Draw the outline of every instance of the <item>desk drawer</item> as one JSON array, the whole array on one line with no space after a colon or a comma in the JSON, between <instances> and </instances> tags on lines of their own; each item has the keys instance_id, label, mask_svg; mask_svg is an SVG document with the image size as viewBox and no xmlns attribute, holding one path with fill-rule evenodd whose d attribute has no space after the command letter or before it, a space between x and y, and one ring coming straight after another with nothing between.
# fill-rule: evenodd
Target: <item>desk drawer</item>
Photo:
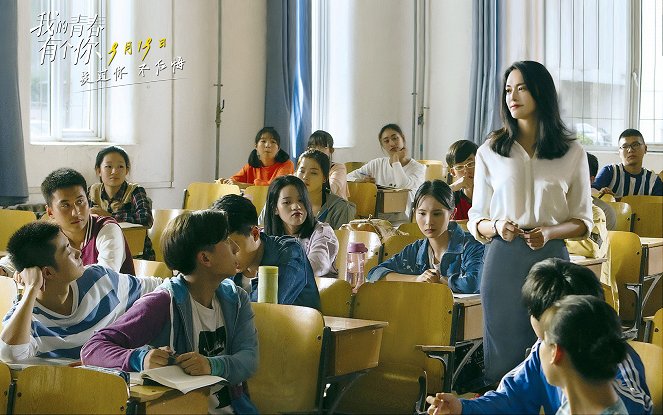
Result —
<instances>
[{"instance_id":1,"label":"desk drawer","mask_svg":"<svg viewBox=\"0 0 663 415\"><path fill-rule=\"evenodd\" d=\"M378 364L383 328L359 331L352 331L345 333L337 333L332 337L330 354L328 354L327 369L327 376L337 376L361 370L376 367Z\"/></svg>"}]
</instances>

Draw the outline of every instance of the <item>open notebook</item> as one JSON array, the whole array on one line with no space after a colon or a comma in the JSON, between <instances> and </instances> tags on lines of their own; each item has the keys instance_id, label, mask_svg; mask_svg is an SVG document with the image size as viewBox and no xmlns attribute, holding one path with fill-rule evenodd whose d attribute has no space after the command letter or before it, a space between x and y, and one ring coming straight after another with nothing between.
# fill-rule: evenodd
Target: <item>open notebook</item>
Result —
<instances>
[{"instance_id":1,"label":"open notebook","mask_svg":"<svg viewBox=\"0 0 663 415\"><path fill-rule=\"evenodd\" d=\"M206 386L212 385L221 382L227 382L227 380L218 376L206 375L194 376L186 374L180 366L172 365L158 368L145 370L141 372L130 372L130 384L144 384L145 379L151 380L159 384L173 388L185 393Z\"/></svg>"}]
</instances>

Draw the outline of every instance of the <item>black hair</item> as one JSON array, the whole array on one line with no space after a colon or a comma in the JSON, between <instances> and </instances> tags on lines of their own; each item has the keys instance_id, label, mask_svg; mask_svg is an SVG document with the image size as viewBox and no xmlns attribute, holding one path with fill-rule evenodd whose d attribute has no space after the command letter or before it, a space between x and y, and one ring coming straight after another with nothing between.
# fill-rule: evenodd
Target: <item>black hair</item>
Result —
<instances>
[{"instance_id":1,"label":"black hair","mask_svg":"<svg viewBox=\"0 0 663 415\"><path fill-rule=\"evenodd\" d=\"M587 153L587 157L589 168L590 175L591 177L595 177L597 175L598 171L599 164L596 156L590 153Z\"/></svg>"},{"instance_id":2,"label":"black hair","mask_svg":"<svg viewBox=\"0 0 663 415\"><path fill-rule=\"evenodd\" d=\"M303 181L295 176L289 175L287 176L280 176L273 180L269 187L265 207L264 232L269 235L278 236L287 235L282 219L276 215L277 205L281 190L287 186L292 185L296 188L306 211L307 216L300 229L298 236L301 238L309 238L311 235L317 223L317 219L313 214L311 204L308 195L307 189Z\"/></svg>"},{"instance_id":3,"label":"black hair","mask_svg":"<svg viewBox=\"0 0 663 415\"><path fill-rule=\"evenodd\" d=\"M248 198L233 194L223 196L212 204L211 209L222 210L226 212L228 223L228 233L232 234L236 232L245 236L249 236L253 227L258 225L258 218L255 206Z\"/></svg>"},{"instance_id":4,"label":"black hair","mask_svg":"<svg viewBox=\"0 0 663 415\"><path fill-rule=\"evenodd\" d=\"M394 123L384 125L381 129L378 135L378 142L379 140L381 147L382 145L382 139L381 137L384 132L388 129L394 130L395 131L400 135L404 142L405 142L405 136L402 130L398 125Z\"/></svg>"},{"instance_id":5,"label":"black hair","mask_svg":"<svg viewBox=\"0 0 663 415\"><path fill-rule=\"evenodd\" d=\"M645 144L644 138L642 134L639 130L631 128L624 130L620 135L618 140L623 139L621 138L636 136L634 137L639 137L642 141L643 144Z\"/></svg>"},{"instance_id":6,"label":"black hair","mask_svg":"<svg viewBox=\"0 0 663 415\"><path fill-rule=\"evenodd\" d=\"M322 147L333 149L334 142L333 138L329 132L322 130L317 130L311 134L308 140L307 146L308 148L317 146Z\"/></svg>"},{"instance_id":7,"label":"black hair","mask_svg":"<svg viewBox=\"0 0 663 415\"><path fill-rule=\"evenodd\" d=\"M184 212L169 222L163 232L161 239L161 244L165 262L170 269L179 271L184 274L189 274L195 270L197 265L196 256L202 250L211 251L214 245L228 238L228 222L225 212L216 210L200 210Z\"/></svg>"},{"instance_id":8,"label":"black hair","mask_svg":"<svg viewBox=\"0 0 663 415\"><path fill-rule=\"evenodd\" d=\"M419 187L415 195L413 205L415 212L424 196L432 196L448 210L453 211L455 207L455 202L453 192L447 183L441 180L436 179L426 181Z\"/></svg>"},{"instance_id":9,"label":"black hair","mask_svg":"<svg viewBox=\"0 0 663 415\"><path fill-rule=\"evenodd\" d=\"M51 266L56 268L55 255L56 247L54 241L60 232L60 227L56 224L46 221L34 221L19 228L10 238L7 245L7 250L10 256L11 261L18 272L22 272L25 268Z\"/></svg>"},{"instance_id":10,"label":"black hair","mask_svg":"<svg viewBox=\"0 0 663 415\"><path fill-rule=\"evenodd\" d=\"M584 266L556 258L551 258L539 262L532 266L522 288L522 296L523 302L530 315L539 320L542 314L555 302L568 295L590 295L604 300L604 293L600 282L591 270Z\"/></svg>"},{"instance_id":11,"label":"black hair","mask_svg":"<svg viewBox=\"0 0 663 415\"><path fill-rule=\"evenodd\" d=\"M587 295L569 295L558 301L543 315L542 324L546 344L555 344L561 347L570 358L572 365L585 380L592 383L611 381L617 374L618 366L626 357L627 349L626 342L623 337L620 319L614 309L605 302L593 296Z\"/></svg>"},{"instance_id":12,"label":"black hair","mask_svg":"<svg viewBox=\"0 0 663 415\"><path fill-rule=\"evenodd\" d=\"M458 140L452 144L449 148L445 158L447 164L449 168L453 167L456 164L465 161L471 155L476 155L478 148L477 144L471 141L467 140Z\"/></svg>"},{"instance_id":13,"label":"black hair","mask_svg":"<svg viewBox=\"0 0 663 415\"><path fill-rule=\"evenodd\" d=\"M331 192L329 180L330 165L331 163L329 157L324 153L318 150L307 150L299 156L298 164L298 168L304 158L308 158L316 161L319 165L324 178L324 182L322 186L323 195L322 202L324 206L326 199L326 195Z\"/></svg>"},{"instance_id":14,"label":"black hair","mask_svg":"<svg viewBox=\"0 0 663 415\"><path fill-rule=\"evenodd\" d=\"M519 134L518 121L512 117L506 101L506 85L509 74L514 70L519 70L526 86L536 104L536 111L538 118L538 128L535 145L535 151L538 158L552 160L564 156L570 147L570 143L576 139L561 119L556 89L552 77L544 65L534 61L519 61L513 63L504 73L502 86L501 115L503 127L490 133L487 139L492 140L490 146L492 150L504 157L509 157L512 146Z\"/></svg>"},{"instance_id":15,"label":"black hair","mask_svg":"<svg viewBox=\"0 0 663 415\"><path fill-rule=\"evenodd\" d=\"M108 146L98 152L96 157L95 164L95 169L100 168L102 163L105 156L112 153L116 153L122 156L125 162L127 168L128 170L131 166L129 157L127 153L122 147L118 146Z\"/></svg>"},{"instance_id":16,"label":"black hair","mask_svg":"<svg viewBox=\"0 0 663 415\"><path fill-rule=\"evenodd\" d=\"M275 162L282 163L288 160L290 157L286 152L281 149L281 140L279 135L275 128L271 127L264 127L256 133L254 144L257 145L261 138L262 134L268 134L272 136L275 140L279 146L279 150L275 157ZM251 167L258 168L265 167L259 158L256 149L253 149L250 154L248 159L248 163Z\"/></svg>"},{"instance_id":17,"label":"black hair","mask_svg":"<svg viewBox=\"0 0 663 415\"><path fill-rule=\"evenodd\" d=\"M87 194L87 186L85 178L78 172L70 168L59 168L48 175L41 184L41 191L46 202L50 207L53 197L53 193L60 189L68 188L76 186L80 186L83 190L83 192Z\"/></svg>"}]
</instances>

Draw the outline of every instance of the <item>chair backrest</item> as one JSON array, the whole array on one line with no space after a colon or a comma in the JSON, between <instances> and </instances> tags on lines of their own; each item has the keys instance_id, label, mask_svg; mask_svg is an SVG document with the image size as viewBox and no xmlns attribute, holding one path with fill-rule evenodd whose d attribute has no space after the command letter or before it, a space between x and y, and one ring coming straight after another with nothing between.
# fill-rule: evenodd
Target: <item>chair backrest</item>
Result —
<instances>
[{"instance_id":1,"label":"chair backrest","mask_svg":"<svg viewBox=\"0 0 663 415\"><path fill-rule=\"evenodd\" d=\"M258 216L261 213L265 205L268 192L269 186L249 186L244 189L244 196L251 200L256 209Z\"/></svg>"},{"instance_id":2,"label":"chair backrest","mask_svg":"<svg viewBox=\"0 0 663 415\"><path fill-rule=\"evenodd\" d=\"M633 231L640 236L647 237L663 237L663 196L625 196L620 201L627 203L631 206L634 216L633 225Z\"/></svg>"},{"instance_id":3,"label":"chair backrest","mask_svg":"<svg viewBox=\"0 0 663 415\"><path fill-rule=\"evenodd\" d=\"M123 378L113 374L81 368L61 366L31 366L21 371L16 384L16 393L14 401L14 413L21 414L63 413L72 414L125 414L127 409L127 401L129 397L129 389Z\"/></svg>"},{"instance_id":4,"label":"chair backrest","mask_svg":"<svg viewBox=\"0 0 663 415\"><path fill-rule=\"evenodd\" d=\"M6 250L9 239L19 228L28 223L36 220L35 214L31 211L4 209L0 209L0 250Z\"/></svg>"},{"instance_id":5,"label":"chair backrest","mask_svg":"<svg viewBox=\"0 0 663 415\"><path fill-rule=\"evenodd\" d=\"M426 166L425 175L425 180L433 180L438 179L447 182L447 168L443 162L439 160L416 160L420 163Z\"/></svg>"},{"instance_id":6,"label":"chair backrest","mask_svg":"<svg viewBox=\"0 0 663 415\"><path fill-rule=\"evenodd\" d=\"M335 263L338 270L338 274L340 278L345 278L346 270L347 249L350 242L362 242L367 247L366 260L364 274L367 275L369 270L379 264L382 247L382 243L377 233L365 231L357 231L345 229L334 230L339 242L339 248Z\"/></svg>"},{"instance_id":7,"label":"chair backrest","mask_svg":"<svg viewBox=\"0 0 663 415\"><path fill-rule=\"evenodd\" d=\"M348 199L351 202L355 203L356 207L356 211L355 218L366 218L370 215L374 215L375 213L377 197L377 187L374 183L362 182L347 182L349 194Z\"/></svg>"},{"instance_id":8,"label":"chair backrest","mask_svg":"<svg viewBox=\"0 0 663 415\"><path fill-rule=\"evenodd\" d=\"M408 245L422 238L421 236L408 234L409 235L393 235L384 241L383 246L383 251L381 261L385 261L390 258L399 253Z\"/></svg>"},{"instance_id":9,"label":"chair backrest","mask_svg":"<svg viewBox=\"0 0 663 415\"><path fill-rule=\"evenodd\" d=\"M638 354L642 361L645 368L645 379L650 392L654 407L653 414L659 414L663 413L663 378L660 373L663 373L663 348L654 344L645 343L636 341L628 342Z\"/></svg>"},{"instance_id":10,"label":"chair backrest","mask_svg":"<svg viewBox=\"0 0 663 415\"><path fill-rule=\"evenodd\" d=\"M657 311L654 316L652 325L650 342L663 348L663 308Z\"/></svg>"},{"instance_id":11,"label":"chair backrest","mask_svg":"<svg viewBox=\"0 0 663 415\"><path fill-rule=\"evenodd\" d=\"M11 308L18 294L18 290L15 281L11 278L4 277L0 277L0 331L2 328L2 320L7 313Z\"/></svg>"},{"instance_id":12,"label":"chair backrest","mask_svg":"<svg viewBox=\"0 0 663 415\"><path fill-rule=\"evenodd\" d=\"M390 324L384 329L380 354L380 364L396 364L420 367L427 372L428 391L442 391L442 366L439 361L427 358L423 352L415 348L416 345L433 345L450 346L453 303L453 295L449 288L442 284L428 284L412 282L379 281L361 285L355 298L352 317L356 318L381 321L386 321Z\"/></svg>"},{"instance_id":13,"label":"chair backrest","mask_svg":"<svg viewBox=\"0 0 663 415\"><path fill-rule=\"evenodd\" d=\"M605 302L609 304L616 311L618 311L616 307L615 306L615 300L613 296L612 287L602 282L601 281L601 286L603 290Z\"/></svg>"},{"instance_id":14,"label":"chair backrest","mask_svg":"<svg viewBox=\"0 0 663 415\"><path fill-rule=\"evenodd\" d=\"M135 276L153 276L163 278L171 278L173 275L173 271L169 269L167 265L163 262L138 259L133 259L135 271Z\"/></svg>"},{"instance_id":15,"label":"chair backrest","mask_svg":"<svg viewBox=\"0 0 663 415\"><path fill-rule=\"evenodd\" d=\"M152 209L153 221L153 226L148 231L148 235L152 242L156 261L164 262L163 253L161 247L161 235L168 222L188 210L186 209Z\"/></svg>"},{"instance_id":16,"label":"chair backrest","mask_svg":"<svg viewBox=\"0 0 663 415\"><path fill-rule=\"evenodd\" d=\"M252 303L252 308L255 314L255 323L259 340L259 364L257 373L247 381L252 400L257 407L260 413L276 413L295 412L310 413L315 411L320 383L320 359L323 339L324 323L322 315L315 309L298 306L262 303Z\"/></svg>"},{"instance_id":17,"label":"chair backrest","mask_svg":"<svg viewBox=\"0 0 663 415\"><path fill-rule=\"evenodd\" d=\"M145 240L147 233L147 228L140 226L130 226L134 225L124 222L119 223L128 246L133 258L142 254L144 250Z\"/></svg>"},{"instance_id":18,"label":"chair backrest","mask_svg":"<svg viewBox=\"0 0 663 415\"><path fill-rule=\"evenodd\" d=\"M607 202L613 209L616 215L616 221L614 230L619 231L632 232L632 211L631 207L628 203L622 202Z\"/></svg>"},{"instance_id":19,"label":"chair backrest","mask_svg":"<svg viewBox=\"0 0 663 415\"><path fill-rule=\"evenodd\" d=\"M607 272L602 272L602 278L608 278L608 281L602 281L611 287L613 295L613 303L622 320L633 320L635 311L635 295L624 287L628 283L638 283L639 279L641 263L641 242L637 234L631 232L609 231L609 245L607 257L607 262L603 265L607 266Z\"/></svg>"},{"instance_id":20,"label":"chair backrest","mask_svg":"<svg viewBox=\"0 0 663 415\"><path fill-rule=\"evenodd\" d=\"M348 173L357 169L361 167L365 164L367 164L364 162L352 161L350 162L345 162L344 164Z\"/></svg>"},{"instance_id":21,"label":"chair backrest","mask_svg":"<svg viewBox=\"0 0 663 415\"><path fill-rule=\"evenodd\" d=\"M4 362L0 362L0 413L4 413L7 414L12 412L8 409L9 392L10 386L12 379L10 369Z\"/></svg>"},{"instance_id":22,"label":"chair backrest","mask_svg":"<svg viewBox=\"0 0 663 415\"><path fill-rule=\"evenodd\" d=\"M424 237L424 236L416 222L410 222L406 223L403 223L398 226L398 230L413 236L418 236L416 237L420 239Z\"/></svg>"},{"instance_id":23,"label":"chair backrest","mask_svg":"<svg viewBox=\"0 0 663 415\"><path fill-rule=\"evenodd\" d=\"M615 196L611 194L607 193L606 193L602 195L601 195L600 199L606 202L615 202L616 200Z\"/></svg>"},{"instance_id":24,"label":"chair backrest","mask_svg":"<svg viewBox=\"0 0 663 415\"><path fill-rule=\"evenodd\" d=\"M343 279L337 278L315 277L317 287L319 291L321 304L321 311L324 316L349 317L350 315L352 291L351 285Z\"/></svg>"},{"instance_id":25,"label":"chair backrest","mask_svg":"<svg viewBox=\"0 0 663 415\"><path fill-rule=\"evenodd\" d=\"M214 201L223 196L229 194L241 194L239 186L219 183L193 182L187 188L184 193L183 208L197 210L204 209L208 209Z\"/></svg>"}]
</instances>

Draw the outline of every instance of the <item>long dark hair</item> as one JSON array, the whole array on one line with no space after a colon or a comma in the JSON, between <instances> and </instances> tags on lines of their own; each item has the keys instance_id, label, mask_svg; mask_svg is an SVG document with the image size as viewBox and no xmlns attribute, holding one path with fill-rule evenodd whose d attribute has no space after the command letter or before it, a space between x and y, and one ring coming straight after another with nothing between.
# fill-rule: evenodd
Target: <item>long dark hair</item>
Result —
<instances>
[{"instance_id":1,"label":"long dark hair","mask_svg":"<svg viewBox=\"0 0 663 415\"><path fill-rule=\"evenodd\" d=\"M282 163L288 160L290 157L281 147L281 141L280 136L276 130L272 127L265 127L258 131L255 137L254 144L257 145L261 138L262 134L268 134L272 136L276 141L279 147L279 151L277 153L275 157L275 162ZM248 163L251 167L258 168L265 167L259 158L255 147L251 152L248 159Z\"/></svg>"},{"instance_id":2,"label":"long dark hair","mask_svg":"<svg viewBox=\"0 0 663 415\"><path fill-rule=\"evenodd\" d=\"M455 204L453 192L447 183L441 180L436 179L426 181L420 186L415 195L413 207L416 210L421 200L425 196L432 196L448 210L453 211L455 207Z\"/></svg>"},{"instance_id":3,"label":"long dark hair","mask_svg":"<svg viewBox=\"0 0 663 415\"><path fill-rule=\"evenodd\" d=\"M552 77L544 65L534 61L519 61L513 63L505 72L503 77L501 107L500 115L503 123L503 127L490 133L487 139L492 140L490 146L492 150L504 157L509 157L512 146L519 134L518 121L512 117L506 101L506 84L509 74L516 69L521 72L524 82L536 104L536 111L538 118L538 128L535 145L535 151L538 158L545 159L555 159L564 156L575 138L561 119L556 89Z\"/></svg>"},{"instance_id":4,"label":"long dark hair","mask_svg":"<svg viewBox=\"0 0 663 415\"><path fill-rule=\"evenodd\" d=\"M276 177L269 186L265 207L264 231L267 235L280 236L287 235L283 221L280 217L276 215L277 205L281 190L287 186L292 184L296 188L305 208L307 216L299 231L299 238L309 238L317 224L317 220L313 214L312 210L311 203L308 197L308 191L303 181L297 177L292 175Z\"/></svg>"},{"instance_id":5,"label":"long dark hair","mask_svg":"<svg viewBox=\"0 0 663 415\"><path fill-rule=\"evenodd\" d=\"M324 180L322 187L323 194L322 195L322 204L324 205L326 198L327 194L331 192L329 180L330 164L330 160L328 156L324 153L318 150L308 150L300 155L297 168L302 162L304 158L308 158L314 160L319 164Z\"/></svg>"}]
</instances>

